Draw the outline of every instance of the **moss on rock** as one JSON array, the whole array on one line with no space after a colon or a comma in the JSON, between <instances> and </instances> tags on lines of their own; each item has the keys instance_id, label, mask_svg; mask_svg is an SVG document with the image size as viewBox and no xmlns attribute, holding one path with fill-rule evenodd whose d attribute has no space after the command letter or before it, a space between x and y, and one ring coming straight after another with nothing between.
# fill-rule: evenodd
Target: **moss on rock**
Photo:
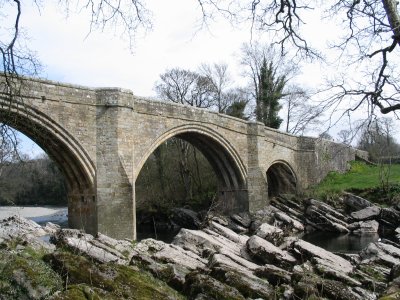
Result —
<instances>
[{"instance_id":1,"label":"moss on rock","mask_svg":"<svg viewBox=\"0 0 400 300\"><path fill-rule=\"evenodd\" d=\"M245 299L239 292L236 288L232 287L221 282L207 275L201 274L195 271L186 276L185 288L185 292L191 299L195 299L197 295L201 295L207 299L212 300L243 300Z\"/></svg>"},{"instance_id":2,"label":"moss on rock","mask_svg":"<svg viewBox=\"0 0 400 300\"><path fill-rule=\"evenodd\" d=\"M62 278L56 273L45 263L41 259L41 255L28 248L20 252L0 250L0 299L22 299L26 298L31 299L42 299L49 296L56 291L62 289Z\"/></svg>"},{"instance_id":3,"label":"moss on rock","mask_svg":"<svg viewBox=\"0 0 400 300\"><path fill-rule=\"evenodd\" d=\"M108 299L163 299L185 299L178 293L169 287L164 283L156 279L147 273L127 266L112 264L97 264L84 257L73 254L69 252L56 252L52 254L46 255L44 259L58 272L59 272L64 280L66 285L77 284L85 284L103 290L106 294Z\"/></svg>"}]
</instances>

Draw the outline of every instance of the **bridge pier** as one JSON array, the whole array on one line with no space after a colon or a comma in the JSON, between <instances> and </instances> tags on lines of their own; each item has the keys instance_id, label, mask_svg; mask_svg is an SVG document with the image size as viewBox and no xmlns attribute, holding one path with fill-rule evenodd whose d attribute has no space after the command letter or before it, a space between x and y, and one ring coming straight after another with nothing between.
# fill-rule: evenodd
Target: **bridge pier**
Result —
<instances>
[{"instance_id":1,"label":"bridge pier","mask_svg":"<svg viewBox=\"0 0 400 300\"><path fill-rule=\"evenodd\" d=\"M133 142L130 137L130 133L133 127L133 109L132 96L131 92L127 92L120 89L97 89L96 94L97 100L96 123L96 167L97 216L98 232L120 239L125 238L136 239L136 214L134 194L133 165Z\"/></svg>"},{"instance_id":2,"label":"bridge pier","mask_svg":"<svg viewBox=\"0 0 400 300\"><path fill-rule=\"evenodd\" d=\"M260 156L260 152L263 148L263 143L261 130L263 129L263 125L260 123L248 123L247 139L248 151L248 171L247 175L248 191L248 195L249 211L254 212L263 208L267 204L268 200L268 192L267 188L266 179L260 166L260 160L262 159Z\"/></svg>"}]
</instances>

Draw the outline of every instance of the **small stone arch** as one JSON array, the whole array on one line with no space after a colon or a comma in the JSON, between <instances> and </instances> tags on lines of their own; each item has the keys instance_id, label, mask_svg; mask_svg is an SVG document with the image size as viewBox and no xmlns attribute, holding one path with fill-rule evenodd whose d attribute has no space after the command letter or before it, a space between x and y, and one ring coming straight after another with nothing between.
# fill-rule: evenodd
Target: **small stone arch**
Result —
<instances>
[{"instance_id":1,"label":"small stone arch","mask_svg":"<svg viewBox=\"0 0 400 300\"><path fill-rule=\"evenodd\" d=\"M280 195L278 194L283 194L287 193L291 194L296 193L297 189L297 178L294 171L288 163L284 161L279 160L272 163L266 172L268 188L268 197L274 197Z\"/></svg>"},{"instance_id":2,"label":"small stone arch","mask_svg":"<svg viewBox=\"0 0 400 300\"><path fill-rule=\"evenodd\" d=\"M97 221L95 185L95 167L93 162L78 141L66 130L59 124L43 113L25 103L16 102L11 104L7 99L0 97L0 122L5 124L21 132L30 138L42 148L56 164L64 176L67 184L68 211L69 227L83 229L90 233L97 233Z\"/></svg>"},{"instance_id":3,"label":"small stone arch","mask_svg":"<svg viewBox=\"0 0 400 300\"><path fill-rule=\"evenodd\" d=\"M156 148L169 139L173 137L177 137L190 143L198 149L206 157L217 176L219 193L219 199L223 206L223 211L229 213L247 211L249 207L247 191L247 176L245 167L238 153L230 143L221 135L208 127L196 125L181 125L173 128L164 133L155 140L143 156L138 166L135 178L137 177L144 164L150 155L154 152Z\"/></svg>"}]
</instances>

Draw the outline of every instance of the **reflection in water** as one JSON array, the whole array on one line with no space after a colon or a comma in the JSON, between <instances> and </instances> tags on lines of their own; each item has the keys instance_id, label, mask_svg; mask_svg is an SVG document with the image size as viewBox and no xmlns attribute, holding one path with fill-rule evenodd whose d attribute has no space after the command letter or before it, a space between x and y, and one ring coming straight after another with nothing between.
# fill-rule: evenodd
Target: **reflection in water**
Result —
<instances>
[{"instance_id":1,"label":"reflection in water","mask_svg":"<svg viewBox=\"0 0 400 300\"><path fill-rule=\"evenodd\" d=\"M310 233L306 234L301 238L308 242L332 252L352 253L356 253L360 251L366 247L369 243L378 241L379 237L377 233L364 234L360 235L350 234L339 234L327 232L321 232L317 231Z\"/></svg>"}]
</instances>

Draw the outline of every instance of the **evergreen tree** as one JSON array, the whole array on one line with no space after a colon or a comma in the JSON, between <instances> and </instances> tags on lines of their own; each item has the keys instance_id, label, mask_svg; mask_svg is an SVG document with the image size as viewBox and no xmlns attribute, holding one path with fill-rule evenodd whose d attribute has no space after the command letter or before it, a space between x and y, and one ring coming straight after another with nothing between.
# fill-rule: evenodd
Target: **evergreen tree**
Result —
<instances>
[{"instance_id":1,"label":"evergreen tree","mask_svg":"<svg viewBox=\"0 0 400 300\"><path fill-rule=\"evenodd\" d=\"M225 113L228 115L238 118L246 120L249 118L245 115L245 111L244 113L247 103L247 101L243 100L239 100L232 102L232 104L227 108Z\"/></svg>"},{"instance_id":2,"label":"evergreen tree","mask_svg":"<svg viewBox=\"0 0 400 300\"><path fill-rule=\"evenodd\" d=\"M258 83L259 90L256 101L256 113L257 121L263 122L266 126L278 129L283 120L278 116L278 113L281 108L279 101L284 95L283 90L287 81L285 75L277 76L277 70L274 66L272 62L268 64L264 56L260 70L259 79L258 77L259 85Z\"/></svg>"}]
</instances>

